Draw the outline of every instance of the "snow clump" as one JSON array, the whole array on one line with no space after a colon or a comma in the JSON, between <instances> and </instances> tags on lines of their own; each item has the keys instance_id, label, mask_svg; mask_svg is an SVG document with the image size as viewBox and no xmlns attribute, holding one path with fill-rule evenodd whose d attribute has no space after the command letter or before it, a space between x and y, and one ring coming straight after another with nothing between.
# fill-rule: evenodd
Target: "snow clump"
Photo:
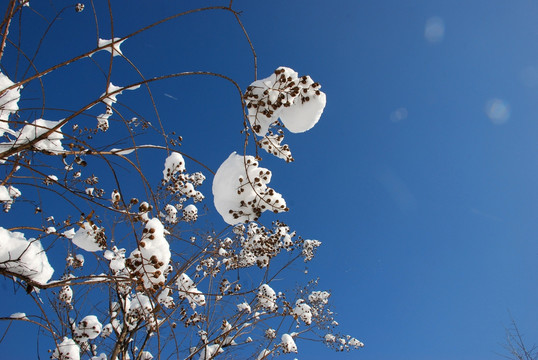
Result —
<instances>
[{"instance_id":1,"label":"snow clump","mask_svg":"<svg viewBox=\"0 0 538 360\"><path fill-rule=\"evenodd\" d=\"M308 304L307 305L303 299L299 299L296 301L296 305L293 311L292 315L296 318L300 318L306 325L310 325L312 321L312 313L311 308Z\"/></svg>"},{"instance_id":2,"label":"snow clump","mask_svg":"<svg viewBox=\"0 0 538 360\"><path fill-rule=\"evenodd\" d=\"M40 241L32 238L27 240L22 232L12 232L0 226L0 267L13 273L27 277L33 281L43 284L47 283L51 278L54 271L50 264Z\"/></svg>"},{"instance_id":3,"label":"snow clump","mask_svg":"<svg viewBox=\"0 0 538 360\"><path fill-rule=\"evenodd\" d=\"M184 158L180 153L174 152L166 158L165 163L165 167L163 171L163 179L167 181L174 175L179 172L181 173L186 171Z\"/></svg>"},{"instance_id":4,"label":"snow clump","mask_svg":"<svg viewBox=\"0 0 538 360\"><path fill-rule=\"evenodd\" d=\"M272 311L276 311L277 307L276 301L277 299L275 291L267 284L264 284L260 286L257 296L258 305L266 309Z\"/></svg>"},{"instance_id":5,"label":"snow clump","mask_svg":"<svg viewBox=\"0 0 538 360\"><path fill-rule=\"evenodd\" d=\"M321 242L317 240L305 240L303 244L302 256L304 257L304 261L307 262L313 259L315 251L321 244Z\"/></svg>"},{"instance_id":6,"label":"snow clump","mask_svg":"<svg viewBox=\"0 0 538 360\"><path fill-rule=\"evenodd\" d=\"M271 127L282 125L293 133L299 133L307 131L313 127L319 120L326 104L326 95L318 89L322 87L308 76L299 77L296 71L286 67L279 67L271 76L254 82L248 87L244 97L248 113L248 117L251 127L255 133L263 138L258 141L258 145L269 153L290 162L294 160L288 145L283 143L284 133L281 128L274 132Z\"/></svg>"},{"instance_id":7,"label":"snow clump","mask_svg":"<svg viewBox=\"0 0 538 360\"><path fill-rule=\"evenodd\" d=\"M11 313L10 318L15 319L29 319L26 316L26 314L22 312L17 312L12 314Z\"/></svg>"},{"instance_id":8,"label":"snow clump","mask_svg":"<svg viewBox=\"0 0 538 360\"><path fill-rule=\"evenodd\" d=\"M271 125L280 119L286 128L293 133L299 133L307 131L313 127L319 120L326 104L326 95L318 89L322 87L308 76L298 77L298 73L288 67L279 67L271 76L254 82L248 87L245 96L248 112L248 118L255 133L264 137Z\"/></svg>"},{"instance_id":9,"label":"snow clump","mask_svg":"<svg viewBox=\"0 0 538 360\"><path fill-rule=\"evenodd\" d=\"M51 357L51 359L64 360L80 360L80 349L73 339L71 339L64 337L62 343L58 344Z\"/></svg>"},{"instance_id":10,"label":"snow clump","mask_svg":"<svg viewBox=\"0 0 538 360\"><path fill-rule=\"evenodd\" d=\"M80 248L89 252L95 252L103 250L106 248L106 237L104 232L104 228L100 228L96 225L92 223L88 222L84 222L83 224L77 231L72 239L73 243Z\"/></svg>"},{"instance_id":11,"label":"snow clump","mask_svg":"<svg viewBox=\"0 0 538 360\"><path fill-rule=\"evenodd\" d=\"M192 309L195 309L197 305L200 306L204 306L206 302L205 301L205 297L196 287L194 283L191 278L187 275L183 273L179 277L176 283L178 287L178 294L181 299L187 299Z\"/></svg>"},{"instance_id":12,"label":"snow clump","mask_svg":"<svg viewBox=\"0 0 538 360\"><path fill-rule=\"evenodd\" d=\"M34 122L25 124L21 130L12 134L16 139L11 141L0 143L0 151L6 151L14 147L21 146L34 141L37 138L42 136L60 124L64 120L54 121L40 119L36 119ZM43 151L55 154L60 153L64 151L62 144L63 135L60 130L62 126L60 126L44 138L34 143L33 148L39 151Z\"/></svg>"},{"instance_id":13,"label":"snow clump","mask_svg":"<svg viewBox=\"0 0 538 360\"><path fill-rule=\"evenodd\" d=\"M76 328L75 327L74 334L75 338L80 342L83 341L87 341L88 339L92 340L96 338L102 331L102 324L100 323L95 315L88 315L81 320Z\"/></svg>"},{"instance_id":14,"label":"snow clump","mask_svg":"<svg viewBox=\"0 0 538 360\"><path fill-rule=\"evenodd\" d=\"M258 219L262 212L270 210L276 213L279 212L287 211L286 203L282 195L267 186L271 179L271 172L267 169L258 167L258 163L253 156L241 156L234 152L221 165L215 174L212 189L214 197L214 203L216 208L219 213L228 224L233 225L243 222L254 221Z\"/></svg>"},{"instance_id":15,"label":"snow clump","mask_svg":"<svg viewBox=\"0 0 538 360\"><path fill-rule=\"evenodd\" d=\"M169 244L164 235L165 233L164 225L156 218L148 220L143 231L143 235L139 243L139 247L131 252L130 256L126 261L126 265L133 274L137 277L139 282L147 289L151 291L155 291L164 285L166 281L166 277L171 256Z\"/></svg>"},{"instance_id":16,"label":"snow clump","mask_svg":"<svg viewBox=\"0 0 538 360\"><path fill-rule=\"evenodd\" d=\"M113 56L119 56L123 55L121 50L120 47L122 44L126 39L121 40L121 38L114 38L114 43L112 46L112 40L108 40L99 38L98 43L98 47L103 49L99 50L104 50L109 52L113 54Z\"/></svg>"},{"instance_id":17,"label":"snow clump","mask_svg":"<svg viewBox=\"0 0 538 360\"><path fill-rule=\"evenodd\" d=\"M109 127L108 119L113 113L112 104L117 102L117 96L121 95L123 91L128 90L135 90L139 88L139 85L125 88L116 86L110 82L106 92L101 95L101 97L108 95L102 100L106 107L106 112L97 116L98 124L97 128L103 131L107 131ZM119 50L119 45L121 42L113 46L121 53ZM110 51L108 47L104 49ZM110 43L110 40L107 41Z\"/></svg>"},{"instance_id":18,"label":"snow clump","mask_svg":"<svg viewBox=\"0 0 538 360\"><path fill-rule=\"evenodd\" d=\"M183 219L188 222L193 222L197 220L198 214L198 210L196 206L192 204L189 205L184 208L183 213Z\"/></svg>"},{"instance_id":19,"label":"snow clump","mask_svg":"<svg viewBox=\"0 0 538 360\"><path fill-rule=\"evenodd\" d=\"M298 352L297 347L295 342L290 334L283 334L281 338L281 345L284 353L288 353L292 352L296 353Z\"/></svg>"}]
</instances>

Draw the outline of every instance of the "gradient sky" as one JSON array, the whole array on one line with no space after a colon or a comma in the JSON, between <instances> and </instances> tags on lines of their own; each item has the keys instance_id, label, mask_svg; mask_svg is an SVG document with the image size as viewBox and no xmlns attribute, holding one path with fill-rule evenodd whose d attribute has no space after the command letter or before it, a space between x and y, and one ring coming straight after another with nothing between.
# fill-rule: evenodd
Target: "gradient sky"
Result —
<instances>
[{"instance_id":1,"label":"gradient sky","mask_svg":"<svg viewBox=\"0 0 538 360\"><path fill-rule=\"evenodd\" d=\"M363 340L366 348L347 354L334 354L319 344L299 343L298 359L427 360L482 360L499 358L512 315L530 345L538 340L538 241L538 151L538 2L527 0L450 0L351 0L331 2L316 0L281 0L261 1L235 0L235 4L258 54L258 77L267 77L277 66L287 66L318 81L327 95L327 106L319 124L307 133L286 135L296 162L289 165L265 155L263 165L273 170L272 186L283 194L292 211L279 217L304 237L321 240L324 245L308 268L310 277L320 276L320 288L332 290L333 307L338 313L342 331ZM240 29L228 13L216 12L191 15L137 36L122 44L122 50L148 77L189 70L206 70L227 74L245 88L253 79L252 57ZM197 78L154 84L157 104L167 130L175 130L185 138L182 149L216 170L232 151L241 151L241 111L234 88L218 80ZM95 34L90 10L76 16L64 15L42 54L42 66L95 47ZM116 36L123 36L159 18L201 4L228 4L224 2L135 1L114 1ZM92 79L90 61L74 66L87 81L87 92L100 96L104 85ZM73 92L48 90L47 99L51 107L68 102L83 105ZM120 60L116 61L118 76L111 81L122 86L136 78ZM70 74L60 72L44 80L69 86ZM105 20L100 24L101 38L110 38ZM305 279L303 264L294 269L299 280ZM29 33L44 27L36 20L29 25ZM139 95L125 95L125 102Z\"/></svg>"}]
</instances>

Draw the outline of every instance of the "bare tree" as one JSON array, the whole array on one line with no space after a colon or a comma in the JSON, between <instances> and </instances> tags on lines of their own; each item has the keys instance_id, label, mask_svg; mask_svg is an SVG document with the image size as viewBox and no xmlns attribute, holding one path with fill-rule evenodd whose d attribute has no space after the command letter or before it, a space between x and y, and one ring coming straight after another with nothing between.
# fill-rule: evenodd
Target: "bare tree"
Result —
<instances>
[{"instance_id":1,"label":"bare tree","mask_svg":"<svg viewBox=\"0 0 538 360\"><path fill-rule=\"evenodd\" d=\"M7 0L0 29L0 137L0 199L5 212L0 233L0 274L25 291L15 295L33 298L35 307L3 317L7 332L12 321L24 321L39 327L49 340L52 359L101 359L202 358L267 358L297 351L296 340L315 340L341 351L364 346L352 336L339 334L329 303L330 292L316 289L316 278L301 286L280 289L273 282L295 263L311 261L321 241L304 239L280 220L265 225L259 221L265 211L279 213L289 210L282 196L269 186L272 171L261 167L262 152L293 162L290 147L282 143L286 129L292 132L305 132L316 124L325 107L325 96L318 83L283 66L262 80L257 79L257 57L252 43L231 0L227 6L209 6L166 15L125 35L117 25L114 3L74 3L58 10L53 2ZM245 90L228 75L207 71L192 71L146 76L135 64L136 56L123 53L122 43L135 41L137 35L187 16L206 12L221 12L238 25L252 53L253 83ZM168 130L170 122L161 116L151 88L157 81L178 81L194 77L211 77L233 86L240 117L236 130L244 135L241 156L233 152L215 172L195 155L179 151L183 138ZM58 19L75 17L83 11L91 11L95 23L96 45L71 58L50 63L39 56L55 33ZM100 71L106 81L101 93L89 97L80 67L70 67L83 63ZM199 220L212 212L204 194L206 177L212 177L212 199L225 224L219 229ZM30 42L22 37L28 19L42 19L47 27ZM49 93L80 94L78 101L60 108L49 105ZM132 70L130 80L121 87L114 84L118 62ZM72 88L54 84L58 72L68 72ZM130 98L139 92L146 92L144 100ZM106 37L98 24L108 23ZM107 58L94 56L101 51L109 52ZM161 164L156 176L155 163Z\"/></svg>"},{"instance_id":2,"label":"bare tree","mask_svg":"<svg viewBox=\"0 0 538 360\"><path fill-rule=\"evenodd\" d=\"M505 329L506 333L506 341L503 346L509 355L501 355L507 359L520 360L534 360L538 359L538 349L535 344L530 347L528 347L525 343L523 336L520 331L514 319L511 319L511 326Z\"/></svg>"}]
</instances>

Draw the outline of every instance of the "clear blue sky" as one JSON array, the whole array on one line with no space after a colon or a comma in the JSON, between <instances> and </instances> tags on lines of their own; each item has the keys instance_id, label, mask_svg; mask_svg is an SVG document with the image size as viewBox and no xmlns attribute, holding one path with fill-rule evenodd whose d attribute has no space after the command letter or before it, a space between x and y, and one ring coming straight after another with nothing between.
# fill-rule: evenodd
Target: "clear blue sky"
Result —
<instances>
[{"instance_id":1,"label":"clear blue sky","mask_svg":"<svg viewBox=\"0 0 538 360\"><path fill-rule=\"evenodd\" d=\"M327 97L327 106L319 124L307 133L287 136L296 162L289 165L265 155L265 166L273 170L272 184L286 199L292 211L279 217L306 238L320 239L324 244L309 268L309 277L321 276L320 287L332 290L333 308L338 312L342 331L363 340L366 348L347 354L333 354L321 346L299 342L299 359L428 360L482 360L498 358L511 314L530 343L538 342L538 186L538 3L530 0L414 1L379 0L319 1L260 1L236 0L235 8L244 11L241 17L258 54L259 77L267 77L277 66L287 66L320 82ZM238 26L227 13L194 14L126 41L121 50L148 76L191 70L206 70L227 74L245 87L253 80L252 58ZM233 87L211 79L189 79L155 84L156 99L167 130L175 130L184 137L183 149L214 169L233 151L241 151L241 111ZM88 30L76 28L70 11L55 29L64 33L60 41L47 43L42 65L92 48L96 44L92 13L86 10L75 19ZM181 2L114 1L116 36L123 36L162 16L187 8ZM135 78L122 61L116 60L118 75L112 81L119 86ZM51 107L71 100L72 92L58 94L49 88L47 98ZM87 80L93 95L104 91L88 69ZM110 38L106 22L100 24L103 38ZM61 72L49 81L70 82ZM37 28L42 29L35 15L27 14ZM303 267L294 270L302 280ZM89 61L80 66L81 72L90 66ZM158 178L161 164L155 165Z\"/></svg>"}]
</instances>

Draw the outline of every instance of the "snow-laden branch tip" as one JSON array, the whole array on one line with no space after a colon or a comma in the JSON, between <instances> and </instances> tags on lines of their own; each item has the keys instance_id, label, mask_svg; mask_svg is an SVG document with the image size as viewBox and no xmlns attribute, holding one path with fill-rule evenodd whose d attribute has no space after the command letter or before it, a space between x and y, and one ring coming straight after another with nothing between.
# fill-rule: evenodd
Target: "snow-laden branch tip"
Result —
<instances>
[{"instance_id":1,"label":"snow-laden branch tip","mask_svg":"<svg viewBox=\"0 0 538 360\"><path fill-rule=\"evenodd\" d=\"M258 167L258 161L252 156L241 156L233 152L220 166L215 175L212 188L215 207L219 213L228 224L234 225L238 223L257 220L264 211L282 212L288 210L286 203L282 196L271 188L267 186L271 179L271 172L267 169Z\"/></svg>"},{"instance_id":2,"label":"snow-laden branch tip","mask_svg":"<svg viewBox=\"0 0 538 360\"><path fill-rule=\"evenodd\" d=\"M283 133L275 134L270 128L280 123L292 133L301 133L309 130L319 121L326 104L326 95L320 89L320 84L315 82L308 76L299 77L297 72L287 67L279 67L271 76L254 82L248 87L244 97L248 113L248 117L251 127L257 135L264 137L258 142L259 146L274 155L287 161L293 161L288 145L282 145Z\"/></svg>"}]
</instances>

